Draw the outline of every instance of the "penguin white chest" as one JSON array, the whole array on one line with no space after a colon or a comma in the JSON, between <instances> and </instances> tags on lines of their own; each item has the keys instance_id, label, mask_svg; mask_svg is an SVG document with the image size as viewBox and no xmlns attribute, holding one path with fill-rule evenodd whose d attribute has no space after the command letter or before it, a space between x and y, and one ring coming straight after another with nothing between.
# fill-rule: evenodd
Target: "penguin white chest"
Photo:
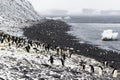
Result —
<instances>
[{"instance_id":1,"label":"penguin white chest","mask_svg":"<svg viewBox=\"0 0 120 80\"><path fill-rule=\"evenodd\" d=\"M114 71L112 76L115 78L117 77L117 70Z\"/></svg>"}]
</instances>

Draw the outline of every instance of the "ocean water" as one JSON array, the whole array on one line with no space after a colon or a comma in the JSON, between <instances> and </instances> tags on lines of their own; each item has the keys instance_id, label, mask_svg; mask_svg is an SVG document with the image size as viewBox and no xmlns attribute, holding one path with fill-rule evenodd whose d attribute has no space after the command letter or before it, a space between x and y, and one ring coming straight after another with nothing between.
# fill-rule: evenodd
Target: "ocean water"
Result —
<instances>
[{"instance_id":1,"label":"ocean water","mask_svg":"<svg viewBox=\"0 0 120 80\"><path fill-rule=\"evenodd\" d=\"M80 40L84 41L88 43L96 45L102 48L109 49L113 49L119 51L120 49L120 24L105 23L69 23L71 26L72 24L71 31L67 32L70 34L75 36ZM115 41L102 41L101 38L102 36L101 35L105 29L106 30L109 29L110 29L114 31L114 32L118 32L119 34L118 33L118 37L117 39L119 40Z\"/></svg>"}]
</instances>

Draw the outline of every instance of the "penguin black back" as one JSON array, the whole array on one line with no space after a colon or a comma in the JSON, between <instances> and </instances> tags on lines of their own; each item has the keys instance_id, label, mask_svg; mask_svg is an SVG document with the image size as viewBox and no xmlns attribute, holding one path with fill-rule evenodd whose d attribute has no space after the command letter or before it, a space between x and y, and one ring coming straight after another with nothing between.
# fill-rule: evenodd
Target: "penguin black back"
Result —
<instances>
[{"instance_id":1,"label":"penguin black back","mask_svg":"<svg viewBox=\"0 0 120 80\"><path fill-rule=\"evenodd\" d=\"M92 73L96 72L94 70L94 69L93 65L89 65L91 68Z\"/></svg>"}]
</instances>

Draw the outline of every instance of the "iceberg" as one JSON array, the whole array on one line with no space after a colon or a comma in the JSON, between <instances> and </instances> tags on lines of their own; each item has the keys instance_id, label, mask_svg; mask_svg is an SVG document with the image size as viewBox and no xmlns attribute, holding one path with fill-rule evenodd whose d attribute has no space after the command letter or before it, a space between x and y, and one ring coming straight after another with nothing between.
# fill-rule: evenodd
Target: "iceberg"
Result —
<instances>
[{"instance_id":1,"label":"iceberg","mask_svg":"<svg viewBox=\"0 0 120 80\"><path fill-rule=\"evenodd\" d=\"M102 38L100 38L104 41L106 41L117 40L118 34L118 32L113 32L113 30L109 29L108 30L104 30L102 34Z\"/></svg>"},{"instance_id":2,"label":"iceberg","mask_svg":"<svg viewBox=\"0 0 120 80\"><path fill-rule=\"evenodd\" d=\"M72 19L70 18L72 17L68 16L63 18L66 20Z\"/></svg>"}]
</instances>

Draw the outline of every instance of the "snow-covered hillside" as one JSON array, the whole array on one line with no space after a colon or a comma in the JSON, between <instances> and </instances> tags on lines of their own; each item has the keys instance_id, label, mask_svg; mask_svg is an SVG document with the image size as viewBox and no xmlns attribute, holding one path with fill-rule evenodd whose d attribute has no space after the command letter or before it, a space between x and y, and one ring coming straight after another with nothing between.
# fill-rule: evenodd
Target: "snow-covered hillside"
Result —
<instances>
[{"instance_id":1,"label":"snow-covered hillside","mask_svg":"<svg viewBox=\"0 0 120 80\"><path fill-rule=\"evenodd\" d=\"M40 19L40 17L36 12L32 6L29 2L30 1L24 0L0 0L0 16L5 19L16 20L14 21L23 20L36 20Z\"/></svg>"},{"instance_id":2,"label":"snow-covered hillside","mask_svg":"<svg viewBox=\"0 0 120 80\"><path fill-rule=\"evenodd\" d=\"M41 20L41 18L39 14L35 11L33 7L28 0L0 0L0 30L5 31L7 33L12 34L10 35L22 36L22 30L20 28L27 26L31 25L27 22L29 21L36 21Z\"/></svg>"}]
</instances>

